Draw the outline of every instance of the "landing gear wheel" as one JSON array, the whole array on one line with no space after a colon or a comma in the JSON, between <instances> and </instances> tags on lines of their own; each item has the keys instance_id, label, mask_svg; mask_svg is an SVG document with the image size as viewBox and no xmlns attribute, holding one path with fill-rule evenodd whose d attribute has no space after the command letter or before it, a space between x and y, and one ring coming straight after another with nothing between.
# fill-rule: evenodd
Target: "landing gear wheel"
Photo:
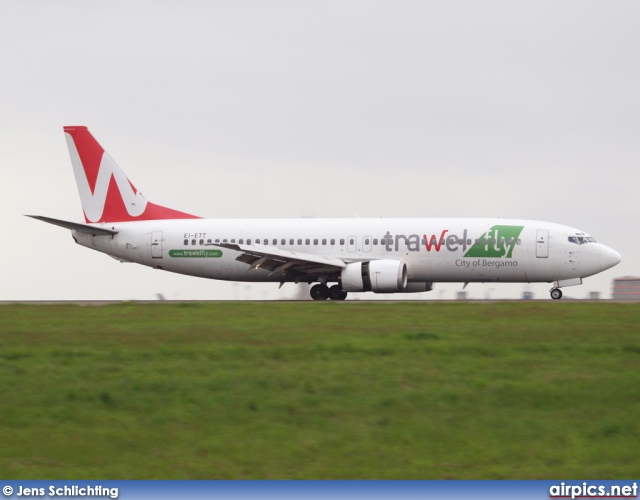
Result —
<instances>
[{"instance_id":1,"label":"landing gear wheel","mask_svg":"<svg viewBox=\"0 0 640 500\"><path fill-rule=\"evenodd\" d=\"M310 290L310 295L313 300L327 300L329 297L329 289L326 285L322 284L315 284Z\"/></svg>"},{"instance_id":2,"label":"landing gear wheel","mask_svg":"<svg viewBox=\"0 0 640 500\"><path fill-rule=\"evenodd\" d=\"M561 299L563 295L561 290L559 288L555 288L550 291L551 298L555 300Z\"/></svg>"},{"instance_id":3,"label":"landing gear wheel","mask_svg":"<svg viewBox=\"0 0 640 500\"><path fill-rule=\"evenodd\" d=\"M329 290L329 298L332 300L345 300L347 296L347 292L343 291L340 286L341 285L333 285Z\"/></svg>"}]
</instances>

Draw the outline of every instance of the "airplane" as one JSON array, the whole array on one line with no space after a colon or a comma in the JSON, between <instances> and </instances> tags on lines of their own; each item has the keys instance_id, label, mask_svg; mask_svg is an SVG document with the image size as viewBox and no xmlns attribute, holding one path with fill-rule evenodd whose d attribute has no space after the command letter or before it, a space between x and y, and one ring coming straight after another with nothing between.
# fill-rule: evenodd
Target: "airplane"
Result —
<instances>
[{"instance_id":1,"label":"airplane","mask_svg":"<svg viewBox=\"0 0 640 500\"><path fill-rule=\"evenodd\" d=\"M314 300L345 300L348 293L369 292L390 294L432 291L436 282L483 283L552 283L551 299L561 299L563 287L581 285L583 279L611 268L621 261L621 255L583 231L560 224L530 220L491 218L451 218L207 219L151 203L132 183L85 126L65 126L64 130L86 223L73 222L41 216L28 216L70 230L77 244L106 254L122 262L133 262L161 270L210 279L247 282L314 283L309 292Z\"/></svg>"}]
</instances>

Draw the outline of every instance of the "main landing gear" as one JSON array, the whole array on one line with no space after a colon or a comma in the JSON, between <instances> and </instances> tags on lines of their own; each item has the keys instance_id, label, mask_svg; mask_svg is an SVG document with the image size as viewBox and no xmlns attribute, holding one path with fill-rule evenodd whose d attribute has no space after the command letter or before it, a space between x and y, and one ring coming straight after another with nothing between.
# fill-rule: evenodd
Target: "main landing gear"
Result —
<instances>
[{"instance_id":1,"label":"main landing gear","mask_svg":"<svg viewBox=\"0 0 640 500\"><path fill-rule=\"evenodd\" d=\"M329 299L334 300L345 300L347 296L347 292L343 291L339 285L334 285L329 288L326 284L315 284L310 290L310 295L313 300L325 300Z\"/></svg>"},{"instance_id":2,"label":"main landing gear","mask_svg":"<svg viewBox=\"0 0 640 500\"><path fill-rule=\"evenodd\" d=\"M552 288L550 291L550 295L552 299L557 300L561 299L563 295L562 291L558 288Z\"/></svg>"}]
</instances>

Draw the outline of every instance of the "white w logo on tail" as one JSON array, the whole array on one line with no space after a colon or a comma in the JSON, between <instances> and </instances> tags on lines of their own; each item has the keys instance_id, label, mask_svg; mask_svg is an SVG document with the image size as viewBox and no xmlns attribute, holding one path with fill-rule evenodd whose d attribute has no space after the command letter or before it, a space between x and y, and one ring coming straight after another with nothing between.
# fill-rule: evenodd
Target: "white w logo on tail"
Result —
<instances>
[{"instance_id":1,"label":"white w logo on tail","mask_svg":"<svg viewBox=\"0 0 640 500\"><path fill-rule=\"evenodd\" d=\"M111 178L114 178L127 213L132 217L137 217L143 214L147 206L147 200L141 193L136 191L124 174L106 151L103 153L93 191L92 190L75 143L71 135L65 134L70 154L74 172L85 216L89 222L99 222L104 212Z\"/></svg>"}]
</instances>

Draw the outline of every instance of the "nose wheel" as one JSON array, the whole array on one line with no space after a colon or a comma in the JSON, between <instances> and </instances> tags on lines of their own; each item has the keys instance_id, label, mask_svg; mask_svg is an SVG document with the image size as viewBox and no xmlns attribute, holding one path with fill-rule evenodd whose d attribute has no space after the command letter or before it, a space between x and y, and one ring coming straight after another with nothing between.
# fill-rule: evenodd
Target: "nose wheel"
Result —
<instances>
[{"instance_id":1,"label":"nose wheel","mask_svg":"<svg viewBox=\"0 0 640 500\"><path fill-rule=\"evenodd\" d=\"M550 290L550 295L552 299L557 300L561 299L563 295L562 291L558 288L554 288Z\"/></svg>"}]
</instances>

